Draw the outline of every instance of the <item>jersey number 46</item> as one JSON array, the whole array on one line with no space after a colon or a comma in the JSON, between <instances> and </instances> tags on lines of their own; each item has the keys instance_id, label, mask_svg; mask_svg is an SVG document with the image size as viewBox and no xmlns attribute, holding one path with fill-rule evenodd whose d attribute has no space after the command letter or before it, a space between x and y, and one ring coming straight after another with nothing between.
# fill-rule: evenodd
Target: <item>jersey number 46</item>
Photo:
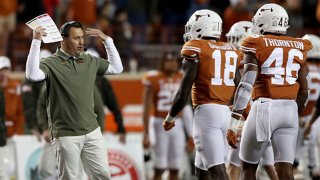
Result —
<instances>
[{"instance_id":1,"label":"jersey number 46","mask_svg":"<svg viewBox=\"0 0 320 180\"><path fill-rule=\"evenodd\" d=\"M262 64L261 69L261 74L271 75L275 76L271 78L271 83L277 85L282 85L286 82L291 85L296 83L296 82L298 75L297 75L300 68L300 64L296 63L294 63L294 59L297 58L301 61L303 60L303 54L300 50L296 49L291 49L289 50L287 55L288 59L284 61L284 52L283 48L275 48L265 62Z\"/></svg>"}]
</instances>

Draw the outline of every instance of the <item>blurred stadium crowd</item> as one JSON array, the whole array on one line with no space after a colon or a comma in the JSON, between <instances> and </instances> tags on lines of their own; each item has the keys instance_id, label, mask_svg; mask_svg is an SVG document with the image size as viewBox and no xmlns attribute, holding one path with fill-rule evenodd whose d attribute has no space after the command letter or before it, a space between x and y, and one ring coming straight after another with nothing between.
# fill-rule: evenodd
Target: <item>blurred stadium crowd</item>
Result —
<instances>
[{"instance_id":1,"label":"blurred stadium crowd","mask_svg":"<svg viewBox=\"0 0 320 180\"><path fill-rule=\"evenodd\" d=\"M157 64L153 61L160 57L158 52L170 49L172 51L180 51L179 46L183 41L184 26L188 18L196 9L211 9L218 13L223 19L223 40L225 34L235 22L242 20L251 20L254 13L262 4L271 2L283 5L289 14L291 27L287 35L298 37L302 37L305 33L319 34L320 10L320 3L316 0L225 0L221 1L207 0L151 0L147 1L143 0L1 0L0 3L1 10L0 15L0 55L8 56L12 62L12 71L23 71L25 68L25 62L31 40L31 35L32 31L25 25L25 23L40 14L47 13L51 16L59 28L65 21L75 20L81 22L87 27L96 27L112 37L122 57L125 72L131 69L145 70L152 68ZM105 52L101 45L92 40L86 46L96 48L103 57ZM44 48L54 52L56 44L47 44Z\"/></svg>"}]
</instances>

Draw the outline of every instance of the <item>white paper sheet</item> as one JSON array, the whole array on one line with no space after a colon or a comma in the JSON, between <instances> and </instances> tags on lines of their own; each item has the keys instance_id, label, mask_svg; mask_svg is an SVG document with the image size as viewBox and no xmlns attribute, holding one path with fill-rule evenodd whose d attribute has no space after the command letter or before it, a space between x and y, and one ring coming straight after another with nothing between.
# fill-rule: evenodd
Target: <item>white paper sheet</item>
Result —
<instances>
[{"instance_id":1,"label":"white paper sheet","mask_svg":"<svg viewBox=\"0 0 320 180\"><path fill-rule=\"evenodd\" d=\"M40 26L44 28L45 28L45 32L47 33L47 36L42 37L43 42L45 43L49 43L58 42L63 40L58 28L57 27L55 23L52 19L48 14L44 14L40 15L27 22L26 25L30 27L33 31L36 27Z\"/></svg>"}]
</instances>

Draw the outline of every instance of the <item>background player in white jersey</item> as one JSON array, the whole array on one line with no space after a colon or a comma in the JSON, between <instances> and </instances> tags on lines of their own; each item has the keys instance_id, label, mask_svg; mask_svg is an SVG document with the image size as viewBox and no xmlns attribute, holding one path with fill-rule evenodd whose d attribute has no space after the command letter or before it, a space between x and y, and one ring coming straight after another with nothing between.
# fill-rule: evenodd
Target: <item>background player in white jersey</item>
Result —
<instances>
[{"instance_id":1,"label":"background player in white jersey","mask_svg":"<svg viewBox=\"0 0 320 180\"><path fill-rule=\"evenodd\" d=\"M312 42L313 48L307 53L307 60L309 72L310 82L310 94L308 103L305 110L302 115L302 128L305 128L306 131L305 134L308 141L306 141L307 143L300 142L300 144L306 144L306 151L302 152L301 154L307 155L308 163L309 173L312 178L320 178L320 164L319 158L320 154L319 139L320 121L313 122L317 119L318 109L316 105L319 98L320 92L320 39L317 35L311 34L307 34L301 38L307 39ZM314 114L313 119L311 116Z\"/></svg>"},{"instance_id":2,"label":"background player in white jersey","mask_svg":"<svg viewBox=\"0 0 320 180\"><path fill-rule=\"evenodd\" d=\"M239 120L248 103L252 96L254 102L246 122L243 128L240 146L240 158L242 161L242 168L241 179L249 180L256 179L255 174L260 158L271 141L274 152L276 170L278 174L279 179L293 179L292 166L294 156L298 130L298 112L301 113L305 107L309 93L307 80L308 70L306 64L306 52L312 48L310 41L281 35L285 35L289 27L288 23L289 19L288 15L284 8L276 4L264 4L256 13L253 19L253 32L262 35L249 37L244 40L239 49L245 53L244 60L244 74L238 87L235 96L233 108L229 128L227 134L228 142L232 147L236 147L237 139L237 126L242 125Z\"/></svg>"},{"instance_id":3,"label":"background player in white jersey","mask_svg":"<svg viewBox=\"0 0 320 180\"><path fill-rule=\"evenodd\" d=\"M158 180L162 179L162 175L165 170L169 170L169 180L178 180L178 171L182 164L182 158L184 153L186 140L185 137L185 128L189 138L188 139L188 145L194 147L192 136L192 121L193 115L191 106L186 106L183 112L179 115L179 119L176 123L177 127L173 131L165 132L161 125L171 107L173 98L178 89L182 77L182 73L178 71L179 67L178 58L171 53L165 53L161 60L160 71L155 70L147 72L143 79L144 91L143 98L143 117L145 130L144 139L144 146L147 147L151 144L154 154L154 179ZM150 119L150 113L152 114ZM148 139L150 134L150 140Z\"/></svg>"},{"instance_id":4,"label":"background player in white jersey","mask_svg":"<svg viewBox=\"0 0 320 180\"><path fill-rule=\"evenodd\" d=\"M306 125L304 133L305 137L311 138L308 136L313 133L315 134L311 136L315 136L317 138L315 154L316 154L315 158L317 163L315 167L313 167L311 172L310 173L311 178L315 180L319 179L320 177L320 164L319 166L320 160L320 141L319 143L320 135L320 113L320 99L319 97L315 106L315 110L311 119Z\"/></svg>"},{"instance_id":5,"label":"background player in white jersey","mask_svg":"<svg viewBox=\"0 0 320 180\"><path fill-rule=\"evenodd\" d=\"M228 42L234 45L238 48L239 48L243 39L251 35L252 35L251 30L252 26L253 26L252 22L248 21L239 21L232 26L229 31L226 35ZM230 179L233 180L238 180L240 176L240 169L241 161L239 157L239 149L235 149L231 148L228 153L227 162L228 160L229 165L227 168L228 174ZM271 144L270 144L263 155L261 161L262 165L266 171L270 179L277 179L277 174L274 167L274 159L273 152ZM241 74L242 76L243 68L243 59L241 59L240 62L240 66L238 67ZM246 111L250 111L250 106L249 104ZM243 115L244 120L248 117L244 115L244 117Z\"/></svg>"},{"instance_id":6,"label":"background player in white jersey","mask_svg":"<svg viewBox=\"0 0 320 180\"><path fill-rule=\"evenodd\" d=\"M200 180L209 178L208 173L214 179L221 180L228 179L225 166L225 142L226 140L224 135L230 118L230 100L233 95L237 82L240 78L240 74L236 72L236 68L239 62L239 54L236 48L232 45L217 41L220 37L222 29L222 21L219 15L212 11L208 10L199 10L193 13L186 25L184 34L185 42L180 54L184 57L183 65L184 73L180 88L174 99L173 104L163 124L164 128L167 130L171 129L175 124L175 118L183 108L189 99L190 92L192 89L192 99L195 113L193 124L193 137L195 142L196 150L195 164L196 168L196 174Z\"/></svg>"}]
</instances>

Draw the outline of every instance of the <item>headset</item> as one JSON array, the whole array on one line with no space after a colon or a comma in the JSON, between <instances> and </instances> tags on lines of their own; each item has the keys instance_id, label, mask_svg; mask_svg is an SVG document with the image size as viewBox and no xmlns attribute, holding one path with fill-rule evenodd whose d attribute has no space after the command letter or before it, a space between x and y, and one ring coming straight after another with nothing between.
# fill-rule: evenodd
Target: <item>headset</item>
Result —
<instances>
[{"instance_id":1,"label":"headset","mask_svg":"<svg viewBox=\"0 0 320 180\"><path fill-rule=\"evenodd\" d=\"M80 28L82 29L83 28L81 23L76 21L72 21L68 22L62 25L60 29L60 33L62 37L69 37L69 30L71 27Z\"/></svg>"}]
</instances>

